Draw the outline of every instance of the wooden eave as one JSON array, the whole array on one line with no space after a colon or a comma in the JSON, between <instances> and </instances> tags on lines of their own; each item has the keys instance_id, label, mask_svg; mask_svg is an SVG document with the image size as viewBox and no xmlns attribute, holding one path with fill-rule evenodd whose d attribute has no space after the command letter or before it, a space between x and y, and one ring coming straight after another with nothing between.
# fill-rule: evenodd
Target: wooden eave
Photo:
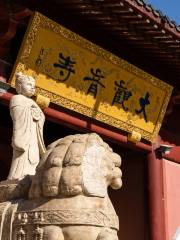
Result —
<instances>
[{"instance_id":1,"label":"wooden eave","mask_svg":"<svg viewBox=\"0 0 180 240\"><path fill-rule=\"evenodd\" d=\"M164 66L171 74L171 79L165 74L167 78L162 80L168 81L174 85L178 85L178 79L180 75L180 27L176 25L173 21L171 21L159 11L154 10L153 8L139 0L95 0L91 1L79 0L60 0L62 1L53 0L63 9L86 20L88 23L88 27L87 31L96 32L103 31L108 35L113 37L112 42L113 46L116 46L116 54L124 57L125 53L122 54L122 47L118 48L118 44L122 46L125 49L131 48L134 53L138 52L141 57L140 59L125 56L126 59L144 69L159 77L163 77ZM145 66L141 66L144 58L145 58L148 64L154 62L151 71L148 71L151 67ZM158 75L153 67L160 69L161 74Z\"/></svg>"},{"instance_id":2,"label":"wooden eave","mask_svg":"<svg viewBox=\"0 0 180 240\"><path fill-rule=\"evenodd\" d=\"M54 0L36 3L32 0L25 1L21 0L14 0L11 6L4 5L0 6L1 17L0 22L7 18L9 19L9 29L0 36L0 47L3 53L2 45L8 42L15 36L14 32L17 24L22 22L26 16L30 15L31 11L39 11L58 22L65 25L76 32L128 61L166 81L176 85L179 87L178 80L180 76L180 27L170 20L159 11L155 10L150 6L146 4L141 0ZM167 72L171 72L170 77L164 71L165 67Z\"/></svg>"}]
</instances>

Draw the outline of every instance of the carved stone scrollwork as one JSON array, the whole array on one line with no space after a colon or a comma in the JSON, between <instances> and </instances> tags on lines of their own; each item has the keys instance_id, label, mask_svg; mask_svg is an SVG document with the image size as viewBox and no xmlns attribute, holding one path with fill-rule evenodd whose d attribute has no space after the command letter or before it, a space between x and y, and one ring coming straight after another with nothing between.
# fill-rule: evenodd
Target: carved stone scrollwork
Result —
<instances>
[{"instance_id":1,"label":"carved stone scrollwork","mask_svg":"<svg viewBox=\"0 0 180 240\"><path fill-rule=\"evenodd\" d=\"M33 238L31 239L36 240L43 240L43 229L41 228L37 225L34 230L33 233Z\"/></svg>"},{"instance_id":2,"label":"carved stone scrollwork","mask_svg":"<svg viewBox=\"0 0 180 240\"><path fill-rule=\"evenodd\" d=\"M35 224L40 225L38 224L43 224L44 222L44 217L43 212L34 212L33 215L33 217L31 218Z\"/></svg>"},{"instance_id":3,"label":"carved stone scrollwork","mask_svg":"<svg viewBox=\"0 0 180 240\"><path fill-rule=\"evenodd\" d=\"M28 224L35 225L35 229L38 226L47 225L51 224L56 225L74 224L79 225L94 225L102 227L109 227L117 230L119 229L119 225L118 216L114 214L108 214L107 212L85 209L87 210L72 210L68 209L70 210L55 210L40 212L38 212L18 213L15 218L15 224L20 226L25 224L23 217L21 221L19 221L18 216L21 215L26 215L28 220Z\"/></svg>"},{"instance_id":4,"label":"carved stone scrollwork","mask_svg":"<svg viewBox=\"0 0 180 240\"><path fill-rule=\"evenodd\" d=\"M16 239L17 240L26 240L26 233L24 229L23 230L23 226L21 226L19 230L18 232L17 230Z\"/></svg>"},{"instance_id":5,"label":"carved stone scrollwork","mask_svg":"<svg viewBox=\"0 0 180 240\"><path fill-rule=\"evenodd\" d=\"M42 225L44 223L44 219L43 214L42 212L31 212L31 214L24 212L20 213L17 213L15 219L15 223L17 230L18 228L16 235L16 239L19 240L26 240L26 236L27 234L25 230L28 224L33 226L32 235L32 240L43 240L43 229L39 226Z\"/></svg>"},{"instance_id":6,"label":"carved stone scrollwork","mask_svg":"<svg viewBox=\"0 0 180 240\"><path fill-rule=\"evenodd\" d=\"M27 234L24 228L24 225L26 225L28 221L28 217L27 213L22 213L24 214L19 213L17 217L18 219L19 227L17 229L16 236L16 240L26 240L26 236Z\"/></svg>"},{"instance_id":7,"label":"carved stone scrollwork","mask_svg":"<svg viewBox=\"0 0 180 240\"><path fill-rule=\"evenodd\" d=\"M43 212L34 212L33 221L34 224L36 224L33 232L33 240L43 240L43 229L38 226L44 222Z\"/></svg>"}]
</instances>

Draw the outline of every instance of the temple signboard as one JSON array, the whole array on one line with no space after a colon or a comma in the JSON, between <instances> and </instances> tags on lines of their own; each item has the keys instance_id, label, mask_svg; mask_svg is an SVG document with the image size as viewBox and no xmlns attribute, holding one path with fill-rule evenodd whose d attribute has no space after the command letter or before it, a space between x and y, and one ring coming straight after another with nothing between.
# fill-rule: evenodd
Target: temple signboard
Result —
<instances>
[{"instance_id":1,"label":"temple signboard","mask_svg":"<svg viewBox=\"0 0 180 240\"><path fill-rule=\"evenodd\" d=\"M140 133L143 138L152 142L158 134L172 90L171 86L165 83L116 56L81 37L49 19L41 14L36 12L31 20L23 41L11 78L11 85L14 86L15 74L20 71L35 77L37 84L37 92L42 95L48 97L54 103L87 116L123 130L130 133L133 131Z\"/></svg>"}]
</instances>

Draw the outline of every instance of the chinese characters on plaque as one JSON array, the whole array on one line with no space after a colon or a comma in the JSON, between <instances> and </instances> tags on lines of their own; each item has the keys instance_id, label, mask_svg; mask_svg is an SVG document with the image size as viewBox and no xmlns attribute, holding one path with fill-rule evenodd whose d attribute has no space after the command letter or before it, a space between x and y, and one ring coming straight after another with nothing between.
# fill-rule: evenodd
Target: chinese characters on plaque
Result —
<instances>
[{"instance_id":1,"label":"chinese characters on plaque","mask_svg":"<svg viewBox=\"0 0 180 240\"><path fill-rule=\"evenodd\" d=\"M96 98L98 94L98 90L101 88L106 88L105 84L108 79L103 75L103 71L99 68L91 68L88 72L86 76L83 77L83 79L79 79L79 81L88 81L87 83L88 87L87 94L91 94L94 98ZM68 81L71 76L72 75L76 73L75 68L76 70L76 65L77 61L73 60L70 56L66 56L61 52L60 51L58 62L56 62L52 64L54 68L58 68L59 70L59 76L58 80L59 82L63 82ZM134 96L133 95L133 91L129 90L125 85L125 81L124 80L120 80L118 81L114 80L114 84L112 81L112 88L114 85L114 94L111 105L121 105L124 111L128 111L128 107L125 106L126 101L128 101L130 97ZM147 123L148 117L146 111L146 105L150 105L150 96L149 92L146 92L144 98L143 96L136 100L139 104L139 109L135 109L135 113L137 114L141 114L144 119ZM38 62L39 56L36 61L37 64ZM45 48L40 48L43 49ZM77 68L78 70L78 65Z\"/></svg>"}]
</instances>

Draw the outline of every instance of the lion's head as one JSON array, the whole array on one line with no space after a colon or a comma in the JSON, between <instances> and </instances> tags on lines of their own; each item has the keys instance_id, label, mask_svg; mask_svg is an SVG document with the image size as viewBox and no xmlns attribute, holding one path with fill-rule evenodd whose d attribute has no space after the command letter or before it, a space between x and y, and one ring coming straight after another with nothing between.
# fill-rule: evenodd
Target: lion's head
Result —
<instances>
[{"instance_id":1,"label":"lion's head","mask_svg":"<svg viewBox=\"0 0 180 240\"><path fill-rule=\"evenodd\" d=\"M79 194L83 194L89 196L105 197L107 194L107 187L110 186L115 189L120 188L122 184L121 179L121 171L119 168L121 164L121 159L119 155L113 152L111 148L95 133L89 134L79 134L73 135L60 139L48 146L47 150L37 169L36 175L34 176L29 193L29 198L35 198L43 196L74 196Z\"/></svg>"}]
</instances>

